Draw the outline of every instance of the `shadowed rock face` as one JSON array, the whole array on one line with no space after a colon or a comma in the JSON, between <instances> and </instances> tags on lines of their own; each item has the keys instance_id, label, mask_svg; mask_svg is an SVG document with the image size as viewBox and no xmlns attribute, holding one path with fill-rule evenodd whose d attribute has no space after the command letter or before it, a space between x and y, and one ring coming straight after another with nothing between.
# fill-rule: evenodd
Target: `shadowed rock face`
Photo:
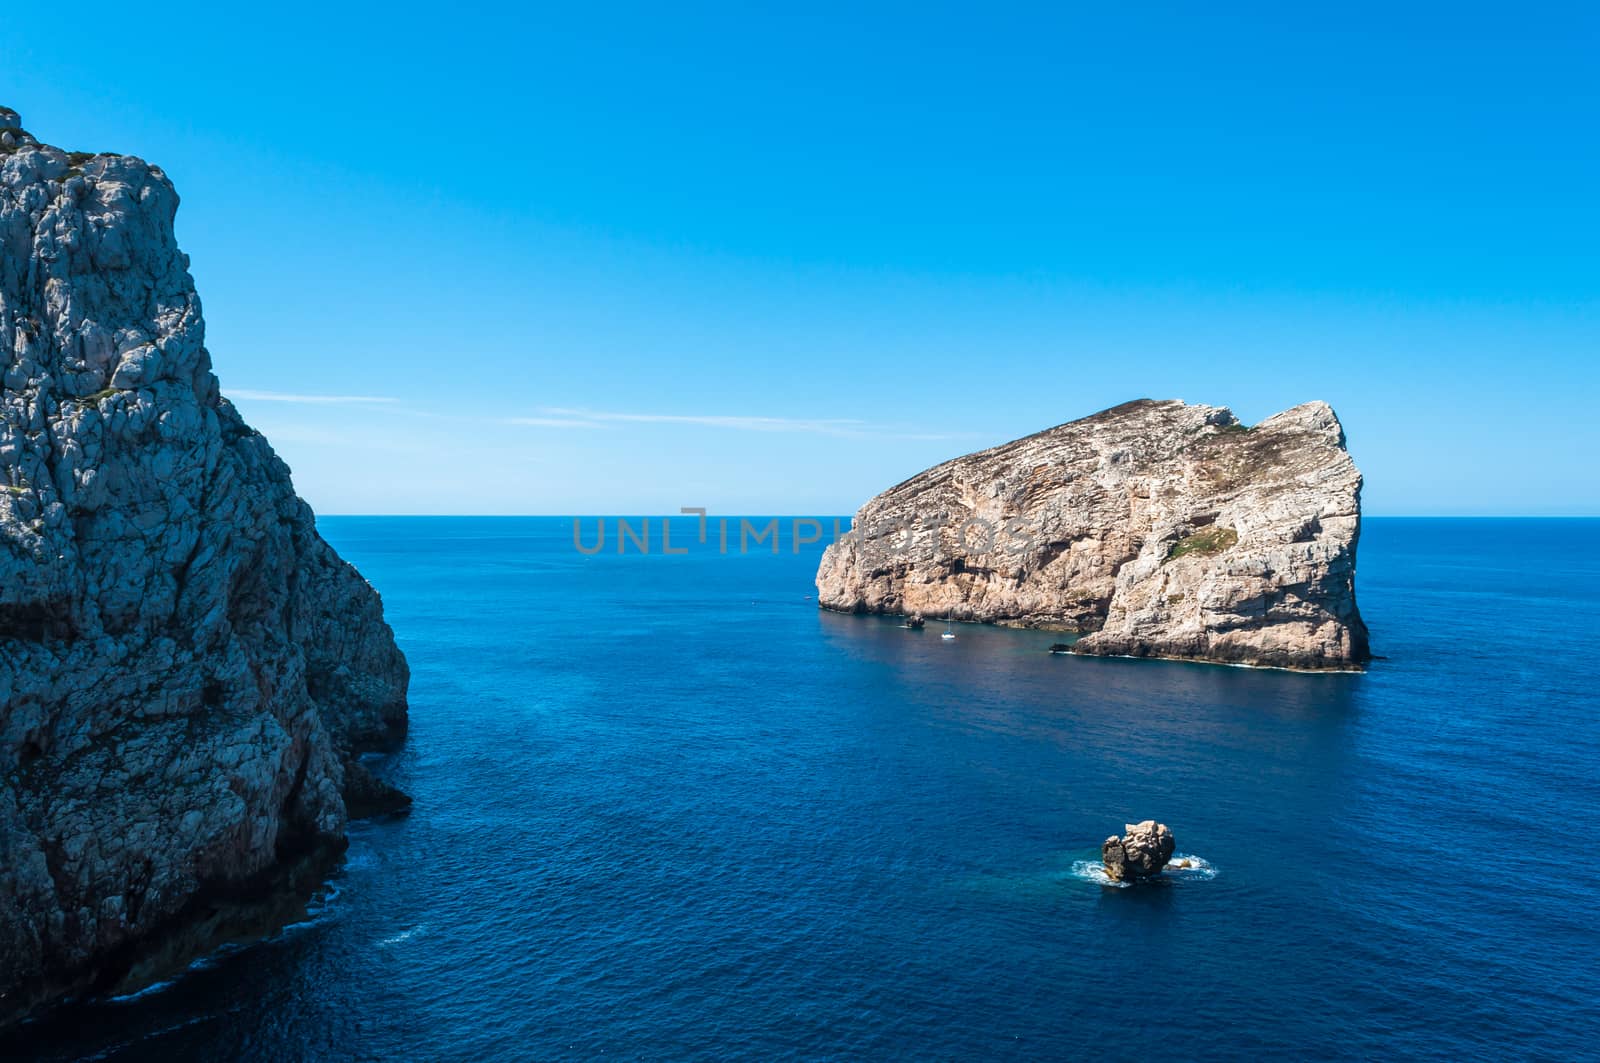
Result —
<instances>
[{"instance_id":1,"label":"shadowed rock face","mask_svg":"<svg viewBox=\"0 0 1600 1063\"><path fill-rule=\"evenodd\" d=\"M162 171L130 156L70 154L36 143L12 112L0 111L0 612L0 1024L66 993L152 976L229 936L259 932L282 916L283 889L313 885L344 846L346 769L356 752L397 743L405 733L408 672L373 589L316 534L311 511L293 492L288 469L220 394L205 344L199 302L172 227L179 199ZM395 803L365 772L353 772L363 804Z\"/></svg>"},{"instance_id":2,"label":"shadowed rock face","mask_svg":"<svg viewBox=\"0 0 1600 1063\"><path fill-rule=\"evenodd\" d=\"M839 611L919 614L1080 632L1076 653L1171 658L1317 670L1359 668L1369 657L1367 632L1357 609L1354 586L1361 478L1345 448L1342 426L1327 403L1308 402L1246 429L1227 408L1142 399L1026 438L941 464L875 497L856 514L853 533L825 551L816 580L821 606Z\"/></svg>"},{"instance_id":3,"label":"shadowed rock face","mask_svg":"<svg viewBox=\"0 0 1600 1063\"><path fill-rule=\"evenodd\" d=\"M1175 838L1168 826L1147 819L1137 824L1126 824L1124 836L1110 836L1102 845L1103 864L1111 880L1135 882L1150 878L1160 873L1175 853Z\"/></svg>"}]
</instances>

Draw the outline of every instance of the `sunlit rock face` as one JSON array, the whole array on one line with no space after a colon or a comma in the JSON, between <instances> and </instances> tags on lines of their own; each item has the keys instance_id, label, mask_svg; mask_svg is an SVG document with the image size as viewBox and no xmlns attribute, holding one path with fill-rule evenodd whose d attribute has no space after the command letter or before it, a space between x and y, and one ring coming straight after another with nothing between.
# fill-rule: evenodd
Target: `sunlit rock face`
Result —
<instances>
[{"instance_id":1,"label":"sunlit rock face","mask_svg":"<svg viewBox=\"0 0 1600 1063\"><path fill-rule=\"evenodd\" d=\"M1148 820L1135 824L1125 824L1124 835L1108 837L1102 846L1102 861L1107 875L1111 880L1121 882L1137 882L1154 877L1164 869L1175 853L1175 839L1170 827L1152 820Z\"/></svg>"},{"instance_id":2,"label":"sunlit rock face","mask_svg":"<svg viewBox=\"0 0 1600 1063\"><path fill-rule=\"evenodd\" d=\"M828 547L816 575L820 605L838 611L907 614L1061 629L1085 635L1072 647L1076 653L1171 658L1315 670L1360 668L1369 657L1367 630L1356 607L1355 578L1362 479L1348 453L1340 421L1325 402L1308 402L1247 428L1226 408L1142 399L1025 438L938 465L882 493L856 513L853 534Z\"/></svg>"},{"instance_id":3,"label":"sunlit rock face","mask_svg":"<svg viewBox=\"0 0 1600 1063\"><path fill-rule=\"evenodd\" d=\"M0 110L0 688L0 1024L64 994L135 979L271 918L259 904L314 880L344 845L346 769L370 799L372 781L352 758L360 751L396 743L405 732L408 672L373 589L317 535L311 511L294 493L287 468L218 391L187 259L173 239L178 196L161 170L131 156L68 153L36 142L14 112Z\"/></svg>"}]
</instances>

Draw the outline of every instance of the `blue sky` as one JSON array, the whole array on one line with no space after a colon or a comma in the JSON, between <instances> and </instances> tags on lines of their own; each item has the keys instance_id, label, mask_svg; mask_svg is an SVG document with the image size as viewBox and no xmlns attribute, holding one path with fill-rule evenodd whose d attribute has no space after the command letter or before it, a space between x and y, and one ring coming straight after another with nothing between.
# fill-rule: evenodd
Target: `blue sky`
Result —
<instances>
[{"instance_id":1,"label":"blue sky","mask_svg":"<svg viewBox=\"0 0 1600 1063\"><path fill-rule=\"evenodd\" d=\"M273 5L230 16L211 5L144 7L78 2L66 30L0 15L0 96L38 137L67 148L130 151L162 164L184 196L178 227L204 300L210 347L224 387L292 465L300 491L323 513L716 512L847 513L872 494L935 462L1143 395L1228 405L1249 422L1314 397L1332 402L1344 420L1373 514L1600 514L1600 194L1600 16L1580 5L1082 6L1015 7L998 16L971 5L813 5L786 15L707 7Z\"/></svg>"}]
</instances>

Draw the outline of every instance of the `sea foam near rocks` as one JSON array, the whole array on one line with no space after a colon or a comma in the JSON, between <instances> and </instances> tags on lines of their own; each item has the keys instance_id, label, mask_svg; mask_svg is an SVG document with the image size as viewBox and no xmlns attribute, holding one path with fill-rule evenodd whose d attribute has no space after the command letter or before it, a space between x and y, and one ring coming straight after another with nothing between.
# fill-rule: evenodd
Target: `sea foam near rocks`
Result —
<instances>
[{"instance_id":1,"label":"sea foam near rocks","mask_svg":"<svg viewBox=\"0 0 1600 1063\"><path fill-rule=\"evenodd\" d=\"M1215 878L1219 871L1203 857L1179 853L1156 875L1148 882L1171 881L1207 881ZM1113 880L1100 860L1078 860L1072 864L1071 877L1078 880L1112 888L1131 888L1142 883Z\"/></svg>"}]
</instances>

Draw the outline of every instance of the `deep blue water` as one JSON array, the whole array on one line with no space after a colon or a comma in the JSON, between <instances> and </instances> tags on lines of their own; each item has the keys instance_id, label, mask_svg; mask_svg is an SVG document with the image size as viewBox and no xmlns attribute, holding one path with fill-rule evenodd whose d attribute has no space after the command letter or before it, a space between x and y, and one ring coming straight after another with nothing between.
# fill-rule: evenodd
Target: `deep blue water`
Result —
<instances>
[{"instance_id":1,"label":"deep blue water","mask_svg":"<svg viewBox=\"0 0 1600 1063\"><path fill-rule=\"evenodd\" d=\"M0 1055L137 1059L939 1058L1550 1058L1594 1057L1600 1035L1595 818L1600 809L1600 520L1369 520L1361 547L1359 593L1380 660L1367 675L1315 676L1179 664L1048 656L1052 634L962 626L954 643L882 620L820 614L809 599L817 554L581 555L562 519L324 518L324 534L377 585L413 670L411 739L386 770L417 802L409 818L356 826L347 866L309 924L203 964L164 990L71 1010L0 1045ZM1125 820L1159 817L1216 872L1148 888L1108 889L1073 872Z\"/></svg>"}]
</instances>

